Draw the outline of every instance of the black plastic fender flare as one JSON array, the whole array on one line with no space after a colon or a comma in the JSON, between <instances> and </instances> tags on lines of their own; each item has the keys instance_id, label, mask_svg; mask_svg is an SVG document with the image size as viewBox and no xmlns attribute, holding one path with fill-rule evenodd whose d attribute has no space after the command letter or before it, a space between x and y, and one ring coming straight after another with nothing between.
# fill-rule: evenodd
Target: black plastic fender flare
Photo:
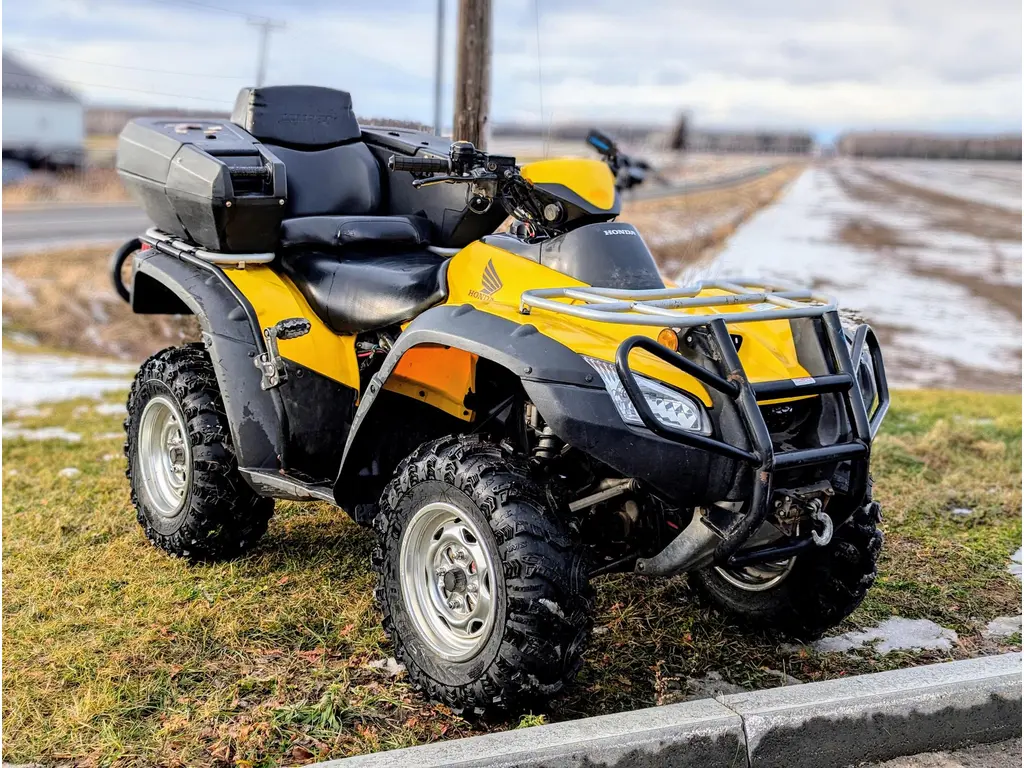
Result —
<instances>
[{"instance_id":1,"label":"black plastic fender flare","mask_svg":"<svg viewBox=\"0 0 1024 768\"><path fill-rule=\"evenodd\" d=\"M240 468L278 472L284 465L287 442L287 425L279 393L275 390L264 391L261 386L261 375L254 363L255 356L263 351L262 335L254 312L244 297L214 264L195 263L180 256L165 254L155 247L138 253L134 263L131 296L133 311L142 314L175 312L186 309L195 315L203 332L203 338L214 367L231 430L231 435Z\"/></svg>"},{"instance_id":2,"label":"black plastic fender flare","mask_svg":"<svg viewBox=\"0 0 1024 768\"><path fill-rule=\"evenodd\" d=\"M360 434L384 385L406 351L421 344L440 344L463 350L500 365L519 377L530 399L560 438L629 476L644 478L668 497L678 497L721 484L735 472L732 462L659 437L647 430L633 428L623 422L598 375L577 352L542 334L531 324L520 324L466 305L445 305L425 311L407 327L367 386L349 432L334 488L335 499L341 507L348 494L347 483L354 481L361 465L354 455Z\"/></svg>"},{"instance_id":3,"label":"black plastic fender flare","mask_svg":"<svg viewBox=\"0 0 1024 768\"><path fill-rule=\"evenodd\" d=\"M592 368L574 351L541 333L531 324L520 324L465 304L438 306L423 312L402 333L381 366L364 391L347 439L335 487L335 497L341 499L343 480L354 445L385 384L403 356L409 349L423 344L444 345L471 353L500 365L526 381L549 381L602 390L603 386Z\"/></svg>"}]
</instances>

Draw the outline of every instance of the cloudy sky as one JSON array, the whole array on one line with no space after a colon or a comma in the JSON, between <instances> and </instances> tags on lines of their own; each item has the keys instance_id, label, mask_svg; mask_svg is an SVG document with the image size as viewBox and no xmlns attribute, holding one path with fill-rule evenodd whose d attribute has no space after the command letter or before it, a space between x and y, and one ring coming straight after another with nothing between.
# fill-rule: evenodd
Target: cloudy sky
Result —
<instances>
[{"instance_id":1,"label":"cloudy sky","mask_svg":"<svg viewBox=\"0 0 1024 768\"><path fill-rule=\"evenodd\" d=\"M1021 130L1021 0L495 0L492 117L497 121L554 122L585 119L666 123L685 109L703 127L804 127L824 136L848 128L917 128L980 131ZM45 0L8 0L3 9L4 47L30 65L65 80L91 103L228 109L238 88L254 80L258 30L247 23L246 15L264 15L287 23L272 35L267 78L269 84L312 83L349 89L360 115L432 121L435 0ZM450 98L454 66L454 20L458 0L446 0L448 11L445 94Z\"/></svg>"}]
</instances>

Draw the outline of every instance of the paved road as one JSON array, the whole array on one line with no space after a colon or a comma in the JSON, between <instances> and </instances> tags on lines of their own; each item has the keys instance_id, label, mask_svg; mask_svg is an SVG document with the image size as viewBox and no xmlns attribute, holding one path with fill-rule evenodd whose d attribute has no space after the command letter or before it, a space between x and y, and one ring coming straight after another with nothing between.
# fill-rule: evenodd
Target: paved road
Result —
<instances>
[{"instance_id":1,"label":"paved road","mask_svg":"<svg viewBox=\"0 0 1024 768\"><path fill-rule=\"evenodd\" d=\"M116 245L145 231L151 224L140 208L130 203L115 204L59 204L21 208L10 208L3 211L2 250L4 255L13 256L27 252L85 245ZM767 174L780 166L767 164L762 166L718 178L680 184L662 185L652 182L624 195L626 201L648 200L723 188L743 183Z\"/></svg>"},{"instance_id":2,"label":"paved road","mask_svg":"<svg viewBox=\"0 0 1024 768\"><path fill-rule=\"evenodd\" d=\"M115 245L141 233L151 225L142 210L133 204L57 204L50 206L36 206L20 209L4 209L2 224L2 250L4 255L15 255L29 251L77 245Z\"/></svg>"},{"instance_id":3,"label":"paved road","mask_svg":"<svg viewBox=\"0 0 1024 768\"><path fill-rule=\"evenodd\" d=\"M904 757L866 767L864 768L1020 768L1022 759L1021 739L972 747L960 750L928 753Z\"/></svg>"}]
</instances>

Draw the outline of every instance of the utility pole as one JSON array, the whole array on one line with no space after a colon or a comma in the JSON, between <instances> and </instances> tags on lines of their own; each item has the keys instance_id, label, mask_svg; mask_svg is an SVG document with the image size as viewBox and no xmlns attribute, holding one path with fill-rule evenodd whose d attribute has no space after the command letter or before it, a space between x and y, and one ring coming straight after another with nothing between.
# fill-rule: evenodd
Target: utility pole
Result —
<instances>
[{"instance_id":1,"label":"utility pole","mask_svg":"<svg viewBox=\"0 0 1024 768\"><path fill-rule=\"evenodd\" d=\"M459 0L457 65L456 74L453 131L453 140L471 141L478 148L485 149L489 106L491 41L491 0Z\"/></svg>"},{"instance_id":2,"label":"utility pole","mask_svg":"<svg viewBox=\"0 0 1024 768\"><path fill-rule=\"evenodd\" d=\"M267 18L253 18L248 20L249 24L253 26L260 27L260 40L258 49L256 87L260 87L264 84L266 71L266 61L270 32L286 27L284 23Z\"/></svg>"},{"instance_id":3,"label":"utility pole","mask_svg":"<svg viewBox=\"0 0 1024 768\"><path fill-rule=\"evenodd\" d=\"M443 131L442 120L442 90L444 55L444 40L445 6L446 0L438 0L437 5L436 47L434 105L434 134L441 137Z\"/></svg>"}]
</instances>

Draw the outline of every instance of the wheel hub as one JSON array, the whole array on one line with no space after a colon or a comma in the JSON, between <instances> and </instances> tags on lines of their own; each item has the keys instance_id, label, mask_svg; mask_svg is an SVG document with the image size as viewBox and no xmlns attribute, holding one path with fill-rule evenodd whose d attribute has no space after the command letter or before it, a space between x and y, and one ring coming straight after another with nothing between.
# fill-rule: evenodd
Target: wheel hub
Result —
<instances>
[{"instance_id":1,"label":"wheel hub","mask_svg":"<svg viewBox=\"0 0 1024 768\"><path fill-rule=\"evenodd\" d=\"M184 503L190 475L191 451L178 410L169 398L159 394L148 401L140 417L137 442L138 461L142 479L142 488L149 504L158 515L167 518L176 518Z\"/></svg>"},{"instance_id":2,"label":"wheel hub","mask_svg":"<svg viewBox=\"0 0 1024 768\"><path fill-rule=\"evenodd\" d=\"M403 595L415 628L425 642L437 654L448 661L464 661L478 654L489 638L496 614L493 579L496 575L491 555L483 544L483 532L459 508L445 502L431 502L416 512L410 520L401 544L401 574Z\"/></svg>"},{"instance_id":3,"label":"wheel hub","mask_svg":"<svg viewBox=\"0 0 1024 768\"><path fill-rule=\"evenodd\" d=\"M796 561L796 556L785 560L775 561L733 568L715 567L721 577L734 586L747 592L760 592L769 590L785 580L791 571Z\"/></svg>"}]
</instances>

